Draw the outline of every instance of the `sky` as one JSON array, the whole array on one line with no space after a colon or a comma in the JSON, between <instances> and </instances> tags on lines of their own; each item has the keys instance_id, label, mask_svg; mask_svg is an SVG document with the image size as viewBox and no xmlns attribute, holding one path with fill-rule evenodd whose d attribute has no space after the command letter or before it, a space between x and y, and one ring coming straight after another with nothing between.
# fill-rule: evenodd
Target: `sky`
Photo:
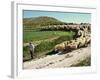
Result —
<instances>
[{"instance_id":1,"label":"sky","mask_svg":"<svg viewBox=\"0 0 100 80\"><path fill-rule=\"evenodd\" d=\"M53 17L61 21L66 22L80 23L91 23L91 14L89 13L83 13L69 12L61 12L47 11L42 11L28 10L23 10L23 18L28 18L35 17L44 16Z\"/></svg>"}]
</instances>

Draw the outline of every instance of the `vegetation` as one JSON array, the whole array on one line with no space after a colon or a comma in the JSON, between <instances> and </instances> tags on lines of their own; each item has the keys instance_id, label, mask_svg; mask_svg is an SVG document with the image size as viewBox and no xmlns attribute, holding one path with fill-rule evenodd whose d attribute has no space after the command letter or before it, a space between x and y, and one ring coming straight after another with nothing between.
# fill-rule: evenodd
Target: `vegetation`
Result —
<instances>
[{"instance_id":1,"label":"vegetation","mask_svg":"<svg viewBox=\"0 0 100 80\"><path fill-rule=\"evenodd\" d=\"M77 67L82 66L80 67L85 66L91 66L91 57L87 57L86 59L77 64L73 65L70 66L73 67Z\"/></svg>"},{"instance_id":2,"label":"vegetation","mask_svg":"<svg viewBox=\"0 0 100 80\"><path fill-rule=\"evenodd\" d=\"M31 32L32 31L28 32L24 32L24 36L23 37L24 43L32 41L35 42L33 41L38 41L48 39L50 39L61 36L68 36L66 37L76 34L74 32L70 32L60 31L35 31Z\"/></svg>"},{"instance_id":3,"label":"vegetation","mask_svg":"<svg viewBox=\"0 0 100 80\"><path fill-rule=\"evenodd\" d=\"M64 24L64 22L62 22L54 18L45 16L40 16L42 17L38 17L28 18L24 18L23 20L24 26L31 26L37 28L35 27L40 27L44 26L53 25Z\"/></svg>"},{"instance_id":4,"label":"vegetation","mask_svg":"<svg viewBox=\"0 0 100 80\"><path fill-rule=\"evenodd\" d=\"M64 41L70 40L74 38L73 37L72 35L70 36L62 36L54 40L50 41L44 41L40 43L40 44L36 46L36 53L43 52L53 49L55 45L56 45Z\"/></svg>"},{"instance_id":5,"label":"vegetation","mask_svg":"<svg viewBox=\"0 0 100 80\"><path fill-rule=\"evenodd\" d=\"M35 48L36 59L38 57L42 57L46 55L49 51L53 50L54 46L64 41L73 39L73 37L74 33L70 33L68 34L67 32L68 35L58 37L57 39L52 40L48 40L44 41L44 40L39 43L41 44L38 44ZM26 58L24 59L29 59L30 57L29 51L29 47L27 46L26 46L23 48L24 54L22 55ZM61 35L60 32L59 34Z\"/></svg>"}]
</instances>

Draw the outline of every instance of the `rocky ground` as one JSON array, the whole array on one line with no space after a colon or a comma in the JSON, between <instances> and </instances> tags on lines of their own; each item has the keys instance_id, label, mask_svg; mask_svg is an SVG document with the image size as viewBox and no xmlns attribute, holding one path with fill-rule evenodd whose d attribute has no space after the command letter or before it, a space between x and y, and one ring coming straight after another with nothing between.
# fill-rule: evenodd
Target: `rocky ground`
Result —
<instances>
[{"instance_id":1,"label":"rocky ground","mask_svg":"<svg viewBox=\"0 0 100 80\"><path fill-rule=\"evenodd\" d=\"M75 65L86 59L91 56L91 49L89 45L88 47L82 48L75 50L74 50L71 52L64 54L59 54L61 55L56 54L52 55L49 55L43 58L38 59L29 61L23 63L23 69L34 69L49 68L62 68L69 67L73 65Z\"/></svg>"}]
</instances>

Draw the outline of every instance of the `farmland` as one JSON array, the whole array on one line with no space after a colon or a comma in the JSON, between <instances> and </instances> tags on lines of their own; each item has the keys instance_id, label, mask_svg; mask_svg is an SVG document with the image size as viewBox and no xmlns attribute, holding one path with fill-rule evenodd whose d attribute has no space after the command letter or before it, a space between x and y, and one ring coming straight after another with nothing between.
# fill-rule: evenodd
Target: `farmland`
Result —
<instances>
[{"instance_id":1,"label":"farmland","mask_svg":"<svg viewBox=\"0 0 100 80\"><path fill-rule=\"evenodd\" d=\"M60 31L33 31L29 32L24 32L24 36L23 39L24 37L24 42L37 41L42 40L49 39L61 36L67 36L65 37L69 36L73 36L75 33L74 32L70 32Z\"/></svg>"}]
</instances>

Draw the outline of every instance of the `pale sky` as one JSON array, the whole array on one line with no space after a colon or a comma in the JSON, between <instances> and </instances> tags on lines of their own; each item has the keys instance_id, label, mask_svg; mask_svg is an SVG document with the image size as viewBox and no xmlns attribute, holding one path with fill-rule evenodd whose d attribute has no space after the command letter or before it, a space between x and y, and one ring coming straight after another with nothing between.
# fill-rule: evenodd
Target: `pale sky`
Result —
<instances>
[{"instance_id":1,"label":"pale sky","mask_svg":"<svg viewBox=\"0 0 100 80\"><path fill-rule=\"evenodd\" d=\"M42 11L28 10L23 10L23 18L28 18L35 17L44 16L53 17L61 21L66 22L80 23L91 23L91 14L89 13L83 13L69 12L61 12L47 11Z\"/></svg>"}]
</instances>

